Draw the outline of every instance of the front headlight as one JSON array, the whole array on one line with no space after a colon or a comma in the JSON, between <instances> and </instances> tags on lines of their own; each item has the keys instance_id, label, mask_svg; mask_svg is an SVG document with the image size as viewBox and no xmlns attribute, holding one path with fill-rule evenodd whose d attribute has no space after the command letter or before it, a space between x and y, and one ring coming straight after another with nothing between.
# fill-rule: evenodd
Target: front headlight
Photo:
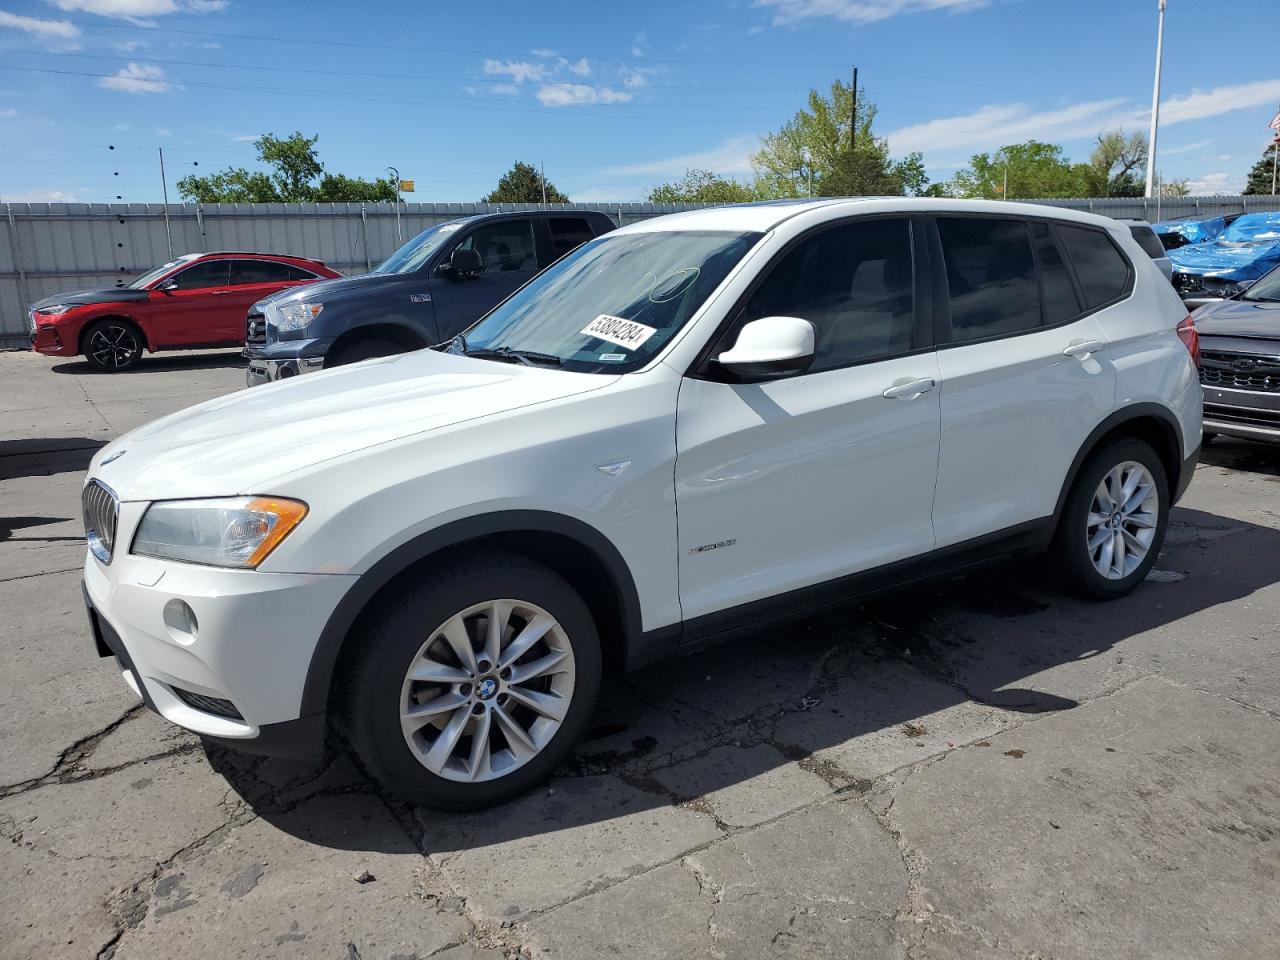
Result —
<instances>
[{"instance_id":1,"label":"front headlight","mask_svg":"<svg viewBox=\"0 0 1280 960\"><path fill-rule=\"evenodd\" d=\"M269 497L241 497L221 499L158 501L148 508L134 538L131 552L138 555L223 567L250 568L257 567L306 515L308 507L300 501Z\"/></svg>"},{"instance_id":2,"label":"front headlight","mask_svg":"<svg viewBox=\"0 0 1280 960\"><path fill-rule=\"evenodd\" d=\"M292 303L273 307L274 317L277 329L281 331L304 331L323 309L323 303L301 302L303 303Z\"/></svg>"},{"instance_id":3,"label":"front headlight","mask_svg":"<svg viewBox=\"0 0 1280 960\"><path fill-rule=\"evenodd\" d=\"M48 306L34 309L35 313L42 316L58 316L64 314L74 307L74 305L62 304L56 304Z\"/></svg>"}]
</instances>

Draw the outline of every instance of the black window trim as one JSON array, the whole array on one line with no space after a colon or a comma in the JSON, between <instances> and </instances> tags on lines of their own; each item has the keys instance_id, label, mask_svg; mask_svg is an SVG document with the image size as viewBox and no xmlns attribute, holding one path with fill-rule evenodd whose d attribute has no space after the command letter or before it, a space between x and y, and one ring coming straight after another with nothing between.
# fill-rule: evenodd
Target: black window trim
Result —
<instances>
[{"instance_id":1,"label":"black window trim","mask_svg":"<svg viewBox=\"0 0 1280 960\"><path fill-rule=\"evenodd\" d=\"M1105 228L1051 217L1012 213L940 211L927 213L930 249L940 269L935 272L935 329L938 350L982 344L1057 329L1075 323L1130 298L1135 290L1135 270L1132 262ZM1053 324L1044 324L1043 294L1041 298L1041 325L1016 331L1005 332L975 339L955 340L952 328L949 285L937 222L943 218L1014 220L1027 222L1027 233L1041 289L1043 282L1030 232L1030 223L1038 221L1047 225L1083 310L1076 315ZM1073 263L1068 255L1057 229L1058 225L1074 227L1099 233L1106 238L1127 268L1126 283L1120 295L1094 307L1089 307Z\"/></svg>"},{"instance_id":2,"label":"black window trim","mask_svg":"<svg viewBox=\"0 0 1280 960\"><path fill-rule=\"evenodd\" d=\"M737 323L746 306L762 284L787 255L802 243L823 232L860 223L884 220L904 220L908 223L913 275L912 291L915 316L912 334L913 347L907 351L858 360L813 371L809 370L772 379L768 382L822 375L851 368L929 353L935 349L935 309L936 291L928 281L934 272L931 268L932 255L925 240L925 214L900 211L856 215L829 220L813 226L790 240L758 271L745 291L738 297L685 372L687 378L717 382L728 382L720 369L713 366L714 356L732 345L721 343Z\"/></svg>"}]
</instances>

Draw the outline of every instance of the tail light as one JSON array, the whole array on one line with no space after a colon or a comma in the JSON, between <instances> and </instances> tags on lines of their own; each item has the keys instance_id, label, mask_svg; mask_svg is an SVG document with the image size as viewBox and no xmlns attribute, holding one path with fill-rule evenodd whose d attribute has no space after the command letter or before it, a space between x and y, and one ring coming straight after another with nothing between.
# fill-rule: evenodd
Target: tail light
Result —
<instances>
[{"instance_id":1,"label":"tail light","mask_svg":"<svg viewBox=\"0 0 1280 960\"><path fill-rule=\"evenodd\" d=\"M1189 313L1177 326L1175 331L1182 342L1187 349L1197 369L1201 366L1201 360L1198 334L1192 317Z\"/></svg>"}]
</instances>

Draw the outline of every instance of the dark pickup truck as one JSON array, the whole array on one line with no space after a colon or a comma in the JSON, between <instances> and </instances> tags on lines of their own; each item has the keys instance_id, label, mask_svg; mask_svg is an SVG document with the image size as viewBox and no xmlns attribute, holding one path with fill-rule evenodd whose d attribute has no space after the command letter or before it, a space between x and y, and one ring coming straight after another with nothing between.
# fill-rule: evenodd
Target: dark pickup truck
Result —
<instances>
[{"instance_id":1,"label":"dark pickup truck","mask_svg":"<svg viewBox=\"0 0 1280 960\"><path fill-rule=\"evenodd\" d=\"M246 321L247 382L250 386L342 364L404 352L447 341L465 329L544 268L582 243L615 229L615 222L606 214L594 211L569 210L476 215L439 224L411 239L369 274L317 283L266 298L250 307Z\"/></svg>"}]
</instances>

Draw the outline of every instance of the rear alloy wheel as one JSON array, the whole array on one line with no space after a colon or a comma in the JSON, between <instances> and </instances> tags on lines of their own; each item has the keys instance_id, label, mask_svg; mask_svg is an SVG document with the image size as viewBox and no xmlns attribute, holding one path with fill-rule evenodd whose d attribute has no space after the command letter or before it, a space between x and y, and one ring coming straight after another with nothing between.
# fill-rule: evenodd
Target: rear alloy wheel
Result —
<instances>
[{"instance_id":1,"label":"rear alloy wheel","mask_svg":"<svg viewBox=\"0 0 1280 960\"><path fill-rule=\"evenodd\" d=\"M1078 593L1102 599L1121 596L1133 590L1146 576L1160 552L1168 521L1168 484L1163 465L1153 449L1140 439L1123 439L1109 444L1091 457L1080 472L1068 497L1056 536L1054 548L1059 568Z\"/></svg>"},{"instance_id":2,"label":"rear alloy wheel","mask_svg":"<svg viewBox=\"0 0 1280 960\"><path fill-rule=\"evenodd\" d=\"M102 320L94 323L86 330L84 338L84 354L90 365L96 369L109 372L119 372L135 367L143 351L143 340L140 332L131 322L120 320Z\"/></svg>"},{"instance_id":3,"label":"rear alloy wheel","mask_svg":"<svg viewBox=\"0 0 1280 960\"><path fill-rule=\"evenodd\" d=\"M550 776L568 754L586 726L600 684L601 654L594 622L584 602L567 582L544 566L521 556L490 553L452 562L417 579L385 603L355 639L360 644L345 702L346 731L363 764L386 788L413 802L451 810L478 809L516 796Z\"/></svg>"}]
</instances>

